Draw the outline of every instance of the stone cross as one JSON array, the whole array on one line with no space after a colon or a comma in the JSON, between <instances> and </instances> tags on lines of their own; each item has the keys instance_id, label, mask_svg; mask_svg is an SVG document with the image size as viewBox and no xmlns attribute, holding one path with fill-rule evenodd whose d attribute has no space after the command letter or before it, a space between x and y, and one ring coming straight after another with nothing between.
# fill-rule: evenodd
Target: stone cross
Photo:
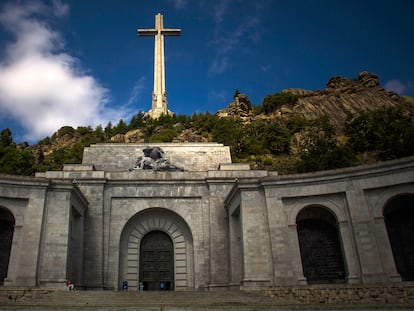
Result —
<instances>
[{"instance_id":1,"label":"stone cross","mask_svg":"<svg viewBox=\"0 0 414 311\"><path fill-rule=\"evenodd\" d=\"M153 118L157 118L163 114L173 114L168 110L167 103L165 81L165 69L164 46L164 36L179 36L181 32L181 29L168 29L163 27L163 15L159 12L155 17L155 29L137 29L139 36L155 36L154 61L154 85L152 97L152 109L148 113L149 116Z\"/></svg>"}]
</instances>

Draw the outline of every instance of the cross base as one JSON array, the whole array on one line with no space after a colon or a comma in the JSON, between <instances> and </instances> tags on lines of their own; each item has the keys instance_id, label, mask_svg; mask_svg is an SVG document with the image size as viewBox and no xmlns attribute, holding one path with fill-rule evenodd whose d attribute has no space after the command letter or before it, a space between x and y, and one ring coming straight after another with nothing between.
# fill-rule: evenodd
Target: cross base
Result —
<instances>
[{"instance_id":1,"label":"cross base","mask_svg":"<svg viewBox=\"0 0 414 311\"><path fill-rule=\"evenodd\" d=\"M163 115L175 115L175 113L167 109L167 110L156 108L154 109L152 109L145 114L145 116L149 116L150 118L157 119Z\"/></svg>"}]
</instances>

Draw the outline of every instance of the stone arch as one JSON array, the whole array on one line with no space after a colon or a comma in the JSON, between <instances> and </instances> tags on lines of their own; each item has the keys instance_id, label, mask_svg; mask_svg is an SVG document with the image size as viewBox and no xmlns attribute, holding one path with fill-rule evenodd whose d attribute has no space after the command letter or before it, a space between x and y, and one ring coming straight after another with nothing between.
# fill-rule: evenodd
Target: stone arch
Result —
<instances>
[{"instance_id":1,"label":"stone arch","mask_svg":"<svg viewBox=\"0 0 414 311\"><path fill-rule=\"evenodd\" d=\"M402 281L414 281L414 211L414 194L402 194L393 197L386 203L383 210L383 214L388 235L393 255L396 268L401 277Z\"/></svg>"},{"instance_id":2,"label":"stone arch","mask_svg":"<svg viewBox=\"0 0 414 311\"><path fill-rule=\"evenodd\" d=\"M338 225L338 218L327 208L320 205L309 205L301 210L297 215L296 222L303 273L309 284L338 283L344 283L346 276L344 257Z\"/></svg>"},{"instance_id":3,"label":"stone arch","mask_svg":"<svg viewBox=\"0 0 414 311\"><path fill-rule=\"evenodd\" d=\"M139 280L140 258L140 247L141 241L147 233L154 231L159 231L163 232L169 236L173 242L174 282L173 287L176 291L194 289L194 279L193 266L194 268L193 240L190 228L183 218L174 212L163 208L151 208L140 212L132 217L125 226L121 234L120 249L119 285L126 279L131 288L138 289Z\"/></svg>"},{"instance_id":4,"label":"stone arch","mask_svg":"<svg viewBox=\"0 0 414 311\"><path fill-rule=\"evenodd\" d=\"M384 210L388 203L394 198L398 196L407 195L414 195L414 191L411 184L407 184L403 185L400 185L388 188L379 192L374 194L371 206L373 213L374 218L382 218L384 215Z\"/></svg>"},{"instance_id":5,"label":"stone arch","mask_svg":"<svg viewBox=\"0 0 414 311\"><path fill-rule=\"evenodd\" d=\"M287 215L287 219L288 225L295 225L297 221L297 217L302 210L308 206L320 206L327 210L334 215L338 223L346 222L347 220L345 214L342 210L340 206L335 201L324 198L323 199L315 197L316 198L310 197L302 199L295 203L289 214Z\"/></svg>"},{"instance_id":6,"label":"stone arch","mask_svg":"<svg viewBox=\"0 0 414 311\"><path fill-rule=\"evenodd\" d=\"M4 207L0 206L0 285L4 285L4 281L7 277L10 257L13 239L14 230L15 222L15 218L11 211Z\"/></svg>"}]
</instances>

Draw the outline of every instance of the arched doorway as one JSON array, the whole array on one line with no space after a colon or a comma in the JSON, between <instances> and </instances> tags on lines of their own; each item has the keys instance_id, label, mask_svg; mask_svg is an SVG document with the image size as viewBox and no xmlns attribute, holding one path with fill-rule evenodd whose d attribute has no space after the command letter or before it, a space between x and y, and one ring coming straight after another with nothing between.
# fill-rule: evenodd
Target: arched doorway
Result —
<instances>
[{"instance_id":1,"label":"arched doorway","mask_svg":"<svg viewBox=\"0 0 414 311\"><path fill-rule=\"evenodd\" d=\"M384 209L385 222L395 262L396 268L403 281L414 281L414 199L414 195L402 195L390 200Z\"/></svg>"},{"instance_id":2,"label":"arched doorway","mask_svg":"<svg viewBox=\"0 0 414 311\"><path fill-rule=\"evenodd\" d=\"M4 281L7 276L10 256L11 249L13 238L14 229L15 221L13 214L6 208L0 207L0 285L4 285Z\"/></svg>"},{"instance_id":3,"label":"arched doorway","mask_svg":"<svg viewBox=\"0 0 414 311\"><path fill-rule=\"evenodd\" d=\"M304 209L297 215L297 229L304 276L309 284L340 283L344 283L346 274L341 244L335 216L325 208L318 206L312 206Z\"/></svg>"},{"instance_id":4,"label":"arched doorway","mask_svg":"<svg viewBox=\"0 0 414 311\"><path fill-rule=\"evenodd\" d=\"M165 233L161 231L151 231L144 236L140 244L140 284L142 284L144 290L173 290L173 285L174 275L173 244L171 238Z\"/></svg>"},{"instance_id":5,"label":"arched doorway","mask_svg":"<svg viewBox=\"0 0 414 311\"><path fill-rule=\"evenodd\" d=\"M173 262L169 274L169 284L163 284L164 288L177 291L194 290L194 264L193 241L191 230L183 218L176 213L170 210L162 208L150 208L142 211L133 216L126 224L121 234L118 283L120 289L123 282L127 281L130 289L139 289L140 282L153 282L153 284L148 283L145 289L150 290L160 290L161 277L153 276L154 282L146 278L151 274L153 268L155 272L151 275L156 275L162 272L167 274L167 271L160 271L156 269L156 265L168 265L166 257ZM158 252L158 258L151 259L149 256L154 256ZM166 255L169 248L172 255Z\"/></svg>"}]
</instances>

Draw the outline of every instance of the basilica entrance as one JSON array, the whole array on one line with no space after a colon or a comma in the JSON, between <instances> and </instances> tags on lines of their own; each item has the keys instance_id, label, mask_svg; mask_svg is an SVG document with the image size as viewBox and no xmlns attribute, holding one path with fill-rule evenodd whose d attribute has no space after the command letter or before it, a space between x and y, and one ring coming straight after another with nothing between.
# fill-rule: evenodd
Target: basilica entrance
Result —
<instances>
[{"instance_id":1,"label":"basilica entrance","mask_svg":"<svg viewBox=\"0 0 414 311\"><path fill-rule=\"evenodd\" d=\"M193 267L194 259L192 234L186 222L176 213L166 209L160 208L148 208L134 215L126 224L121 235L120 244L120 257L118 283L118 287L120 290L124 281L127 281L130 289L159 290L164 290L185 291L194 289L194 272Z\"/></svg>"},{"instance_id":2,"label":"basilica entrance","mask_svg":"<svg viewBox=\"0 0 414 311\"><path fill-rule=\"evenodd\" d=\"M165 233L161 231L151 231L143 237L140 247L140 267L139 280L143 287L143 290L172 290L173 288L174 275L173 245L171 238Z\"/></svg>"}]
</instances>

